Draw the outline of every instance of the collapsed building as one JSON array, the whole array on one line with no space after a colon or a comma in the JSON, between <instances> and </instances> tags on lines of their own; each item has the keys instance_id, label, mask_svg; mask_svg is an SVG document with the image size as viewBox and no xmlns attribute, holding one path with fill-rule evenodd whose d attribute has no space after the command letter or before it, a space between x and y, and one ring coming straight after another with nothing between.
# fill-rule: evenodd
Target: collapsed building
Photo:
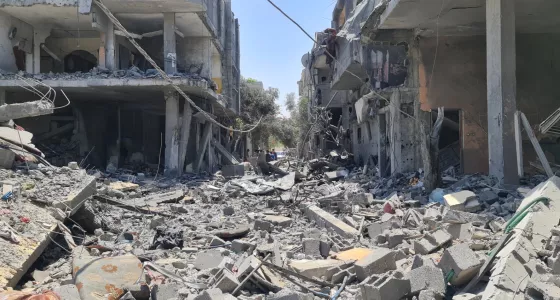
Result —
<instances>
[{"instance_id":1,"label":"collapsed building","mask_svg":"<svg viewBox=\"0 0 560 300\"><path fill-rule=\"evenodd\" d=\"M333 123L343 127L348 143L338 143L354 154L355 161L363 164L374 161L383 176L423 168L428 170L429 135L437 115L437 107L444 107L444 117L439 142L439 164L441 171L453 166L467 174L484 173L497 177L501 182L516 184L523 171L535 165L536 155L528 135L521 135L519 111L524 113L532 127L537 128L537 137L541 142L549 160L553 161L557 136L550 128L558 119L550 114L558 109L557 92L552 82L557 72L554 42L558 36L555 31L556 18L547 13L558 8L556 1L431 1L427 3L420 1L379 0L347 1L341 0L335 5L331 28L337 32L332 62L329 66L325 32L316 33L317 42L311 52L303 57L304 68L300 85L300 95L313 99L310 103L315 106L329 104L328 109L333 112ZM318 135L310 145L327 153L333 146L326 145Z\"/></svg>"},{"instance_id":2,"label":"collapsed building","mask_svg":"<svg viewBox=\"0 0 560 300\"><path fill-rule=\"evenodd\" d=\"M186 171L216 171L222 163L229 163L231 147L228 131L213 124L213 120L227 125L240 111L239 23L232 13L230 0L160 1L101 1L108 11L102 10L97 1L75 0L13 1L0 1L0 22L4 32L0 37L0 98L1 104L27 103L41 98L34 91L45 91L45 86L52 87L56 95L50 94L55 113L40 116L29 114L15 120L17 124L34 134L33 141L43 151L50 162L63 167L71 161L83 161L82 165L110 170L125 167L141 172L144 165L156 169L161 163L167 174L180 174ZM171 79L172 83L191 99L186 99L154 68L140 50L131 43L130 36ZM119 30L107 13L113 14L128 31Z\"/></svg>"}]
</instances>

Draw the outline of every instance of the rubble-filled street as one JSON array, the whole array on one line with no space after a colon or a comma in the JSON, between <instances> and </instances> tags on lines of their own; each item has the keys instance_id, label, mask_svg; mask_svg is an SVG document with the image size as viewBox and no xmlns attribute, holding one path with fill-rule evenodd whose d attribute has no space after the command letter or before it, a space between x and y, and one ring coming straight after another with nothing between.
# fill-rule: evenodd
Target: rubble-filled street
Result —
<instances>
[{"instance_id":1,"label":"rubble-filled street","mask_svg":"<svg viewBox=\"0 0 560 300\"><path fill-rule=\"evenodd\" d=\"M301 162L289 157L274 162L274 166L289 175L256 175L249 162L238 166L247 170L244 176L226 178L219 172L213 176L184 175L175 179L113 176L97 171L87 175L73 164L69 167L20 167L15 171L3 170L2 233L1 283L8 289L0 294L3 299L28 299L24 295L42 294L49 299L350 299L483 299L513 299L523 290L526 299L541 299L557 290L557 243L560 238L558 197L560 180L556 177L537 185L544 177L533 177L515 190L504 190L486 176L444 176L444 187L428 194L424 188L422 171L383 179L350 164L323 159ZM70 199L82 194L79 200Z\"/></svg>"}]
</instances>

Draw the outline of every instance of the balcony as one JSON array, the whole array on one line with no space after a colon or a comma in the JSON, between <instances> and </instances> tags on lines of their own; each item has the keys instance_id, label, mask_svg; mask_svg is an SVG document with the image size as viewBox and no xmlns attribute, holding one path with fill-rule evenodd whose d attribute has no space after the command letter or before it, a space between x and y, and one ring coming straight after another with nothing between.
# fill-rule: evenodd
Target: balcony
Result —
<instances>
[{"instance_id":1,"label":"balcony","mask_svg":"<svg viewBox=\"0 0 560 300\"><path fill-rule=\"evenodd\" d=\"M346 91L338 91L332 90L329 83L324 83L326 84L321 84L317 85L315 90L314 97L314 103L319 107L326 107L327 103L329 108L341 108L346 100Z\"/></svg>"},{"instance_id":2,"label":"balcony","mask_svg":"<svg viewBox=\"0 0 560 300\"><path fill-rule=\"evenodd\" d=\"M332 90L351 90L360 88L367 77L367 73L362 64L362 47L359 39L353 39L349 41L345 39L339 39L339 46L337 56L337 62L334 67L332 85Z\"/></svg>"}]
</instances>

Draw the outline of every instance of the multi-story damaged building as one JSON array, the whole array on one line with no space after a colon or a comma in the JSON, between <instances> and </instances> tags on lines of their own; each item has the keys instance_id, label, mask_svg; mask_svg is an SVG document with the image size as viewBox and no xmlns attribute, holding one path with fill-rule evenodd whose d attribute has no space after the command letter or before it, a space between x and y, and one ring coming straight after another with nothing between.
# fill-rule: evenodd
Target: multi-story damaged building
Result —
<instances>
[{"instance_id":1,"label":"multi-story damaged building","mask_svg":"<svg viewBox=\"0 0 560 300\"><path fill-rule=\"evenodd\" d=\"M0 34L0 102L9 104L37 100L37 96L28 90L32 87L43 88L24 79L32 77L57 91L54 114L14 121L34 134L34 143L52 157L51 162L63 164L68 159L88 158L84 165L116 168L136 161L155 166L161 161L167 173L176 174L185 171L216 170L230 149L230 132L210 122L209 117L229 127L240 109L239 87L240 81L239 24L231 9L231 0L103 0L99 2L109 10L103 10L96 0L1 0L0 5L0 25L4 32ZM130 40L130 36L191 100L206 113L199 112L171 86L154 68L149 61ZM121 31L108 16L113 14L129 33ZM69 150L73 157L56 157L60 152ZM70 100L70 106L62 107L66 101L61 89Z\"/></svg>"},{"instance_id":2,"label":"multi-story damaged building","mask_svg":"<svg viewBox=\"0 0 560 300\"><path fill-rule=\"evenodd\" d=\"M429 167L429 135L439 107L444 107L444 117L439 144L440 169L456 165L466 173L488 173L495 176L503 183L517 183L524 166L537 159L528 138L523 135L515 146L516 111L522 111L534 128L559 107L557 90L553 81L559 71L559 57L556 53L558 20L550 13L559 9L560 3L552 0L537 1L513 0L420 1L388 0L339 0L333 13L332 28L337 31L335 61L326 77L332 90L347 93L347 101L342 104L343 116L349 116L341 123L348 123L352 142L352 152L357 162L375 161L382 175ZM314 65L306 65L304 72L313 71ZM302 82L309 82L312 76L303 78Z\"/></svg>"}]
</instances>

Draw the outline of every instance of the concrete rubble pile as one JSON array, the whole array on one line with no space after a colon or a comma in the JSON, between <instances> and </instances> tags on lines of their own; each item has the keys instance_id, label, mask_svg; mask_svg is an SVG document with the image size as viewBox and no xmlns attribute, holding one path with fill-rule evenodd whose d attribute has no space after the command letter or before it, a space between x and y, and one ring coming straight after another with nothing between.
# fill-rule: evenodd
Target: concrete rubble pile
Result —
<instances>
[{"instance_id":1,"label":"concrete rubble pile","mask_svg":"<svg viewBox=\"0 0 560 300\"><path fill-rule=\"evenodd\" d=\"M148 176L89 175L75 163L59 168L41 165L0 170L3 197L0 203L0 242L4 251L0 265L0 281L5 289L0 297L43 294L51 299L345 299L560 299L560 213L560 178L535 177L524 180L524 187L506 191L490 178L483 176L445 176L443 189L428 192L422 187L423 171L381 178L345 162L326 160L299 162L288 159L272 164L289 175L257 175L247 167L244 176L226 176L221 171L209 177L190 174L175 178L154 179Z\"/></svg>"}]
</instances>

